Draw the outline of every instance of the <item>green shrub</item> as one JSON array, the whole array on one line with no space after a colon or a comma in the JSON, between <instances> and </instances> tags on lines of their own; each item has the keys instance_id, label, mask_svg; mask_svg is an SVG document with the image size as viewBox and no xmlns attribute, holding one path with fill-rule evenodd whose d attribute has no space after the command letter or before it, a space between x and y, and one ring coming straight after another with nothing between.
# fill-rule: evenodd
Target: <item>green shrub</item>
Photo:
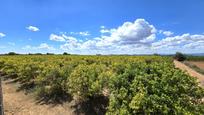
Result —
<instances>
[{"instance_id":1,"label":"green shrub","mask_svg":"<svg viewBox=\"0 0 204 115\"><path fill-rule=\"evenodd\" d=\"M53 69L48 72L47 73L46 75L42 77L43 76L39 76L37 79L37 87L36 89L38 97L42 97L46 99L49 99L55 101L59 100L63 97L67 96L64 86L65 80L66 82L67 77L63 72L58 69Z\"/></svg>"},{"instance_id":2,"label":"green shrub","mask_svg":"<svg viewBox=\"0 0 204 115\"><path fill-rule=\"evenodd\" d=\"M69 93L73 95L73 97L79 100L84 101L88 99L90 97L100 94L102 92L100 87L101 85L99 81L98 77L102 72L105 68L105 67L101 65L97 65L94 64L90 65L80 65L76 67L70 75L68 79L67 78L68 83L67 84Z\"/></svg>"}]
</instances>

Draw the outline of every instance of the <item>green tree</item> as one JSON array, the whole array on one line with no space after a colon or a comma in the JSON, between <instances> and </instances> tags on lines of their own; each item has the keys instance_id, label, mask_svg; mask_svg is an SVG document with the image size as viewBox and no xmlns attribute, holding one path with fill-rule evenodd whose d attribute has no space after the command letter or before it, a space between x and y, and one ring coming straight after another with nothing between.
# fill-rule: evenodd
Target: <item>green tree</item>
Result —
<instances>
[{"instance_id":1,"label":"green tree","mask_svg":"<svg viewBox=\"0 0 204 115\"><path fill-rule=\"evenodd\" d=\"M174 55L174 59L175 59L179 61L184 61L186 58L187 57L183 54L179 52L176 52L175 57Z\"/></svg>"}]
</instances>

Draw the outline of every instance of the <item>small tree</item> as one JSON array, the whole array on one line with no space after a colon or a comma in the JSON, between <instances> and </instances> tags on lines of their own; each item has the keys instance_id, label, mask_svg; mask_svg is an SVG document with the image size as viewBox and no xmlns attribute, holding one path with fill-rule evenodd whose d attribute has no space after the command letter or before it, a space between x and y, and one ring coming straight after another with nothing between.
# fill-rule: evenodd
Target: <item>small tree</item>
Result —
<instances>
[{"instance_id":1,"label":"small tree","mask_svg":"<svg viewBox=\"0 0 204 115\"><path fill-rule=\"evenodd\" d=\"M176 52L175 57L174 55L174 59L175 59L179 61L184 61L186 58L187 57L183 54L179 52Z\"/></svg>"},{"instance_id":2,"label":"small tree","mask_svg":"<svg viewBox=\"0 0 204 115\"><path fill-rule=\"evenodd\" d=\"M46 55L54 55L54 53L46 53Z\"/></svg>"},{"instance_id":3,"label":"small tree","mask_svg":"<svg viewBox=\"0 0 204 115\"><path fill-rule=\"evenodd\" d=\"M33 55L42 55L42 53L36 53Z\"/></svg>"},{"instance_id":4,"label":"small tree","mask_svg":"<svg viewBox=\"0 0 204 115\"><path fill-rule=\"evenodd\" d=\"M64 52L63 55L71 55L66 52Z\"/></svg>"},{"instance_id":5,"label":"small tree","mask_svg":"<svg viewBox=\"0 0 204 115\"><path fill-rule=\"evenodd\" d=\"M152 54L155 56L160 56L160 54L156 53Z\"/></svg>"},{"instance_id":6,"label":"small tree","mask_svg":"<svg viewBox=\"0 0 204 115\"><path fill-rule=\"evenodd\" d=\"M9 52L8 55L17 55L17 53L13 52Z\"/></svg>"}]
</instances>

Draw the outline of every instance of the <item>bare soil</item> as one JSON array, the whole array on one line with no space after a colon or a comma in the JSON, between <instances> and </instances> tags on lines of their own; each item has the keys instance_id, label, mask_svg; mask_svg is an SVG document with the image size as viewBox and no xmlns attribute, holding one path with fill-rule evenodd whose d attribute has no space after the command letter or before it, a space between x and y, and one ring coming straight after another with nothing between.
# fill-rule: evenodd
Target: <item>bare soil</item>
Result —
<instances>
[{"instance_id":1,"label":"bare soil","mask_svg":"<svg viewBox=\"0 0 204 115\"><path fill-rule=\"evenodd\" d=\"M74 113L73 111L67 103L52 105L54 104L46 104L40 103L36 100L32 94L27 94L26 96L26 93L22 91L17 91L18 87L18 84L14 83L10 83L10 81L9 80L3 81L2 79L3 102L4 106L4 111L5 115L74 115Z\"/></svg>"},{"instance_id":2,"label":"bare soil","mask_svg":"<svg viewBox=\"0 0 204 115\"><path fill-rule=\"evenodd\" d=\"M187 72L187 73L193 77L197 78L201 85L204 86L204 75L201 74L192 69L184 64L178 61L174 60L175 67Z\"/></svg>"},{"instance_id":3,"label":"bare soil","mask_svg":"<svg viewBox=\"0 0 204 115\"><path fill-rule=\"evenodd\" d=\"M190 63L197 66L198 67L203 70L204 70L204 61L187 61Z\"/></svg>"}]
</instances>

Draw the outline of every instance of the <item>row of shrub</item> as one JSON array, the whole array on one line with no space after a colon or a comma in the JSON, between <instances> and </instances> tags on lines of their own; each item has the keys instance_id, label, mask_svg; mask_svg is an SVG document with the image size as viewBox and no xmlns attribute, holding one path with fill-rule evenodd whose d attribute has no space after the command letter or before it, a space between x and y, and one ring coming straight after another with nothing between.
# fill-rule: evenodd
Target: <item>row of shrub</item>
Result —
<instances>
[{"instance_id":1,"label":"row of shrub","mask_svg":"<svg viewBox=\"0 0 204 115\"><path fill-rule=\"evenodd\" d=\"M204 103L202 99L204 98L204 89L198 85L195 78L191 77L180 70L176 69L173 64L171 58L156 56L55 56L52 55L48 56L18 56L12 57L8 56L0 57L0 70L5 72L10 77L14 79L20 83L22 89L29 90L36 94L38 98L42 98L48 100L59 100L63 98L67 98L71 95L73 99L80 103L89 101L96 97L104 97L108 98L108 103L105 109L107 115L119 114L122 115L145 114L204 114Z\"/></svg>"}]
</instances>

